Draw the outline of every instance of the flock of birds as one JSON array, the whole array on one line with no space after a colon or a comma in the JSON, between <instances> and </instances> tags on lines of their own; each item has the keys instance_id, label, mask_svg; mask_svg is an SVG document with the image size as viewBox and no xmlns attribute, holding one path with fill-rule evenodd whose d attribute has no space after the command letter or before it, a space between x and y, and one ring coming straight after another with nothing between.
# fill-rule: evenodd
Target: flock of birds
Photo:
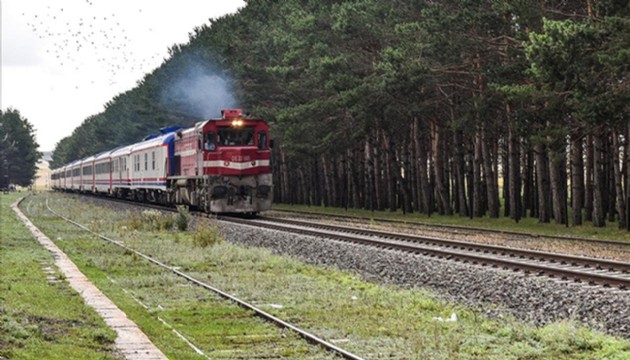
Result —
<instances>
[{"instance_id":1,"label":"flock of birds","mask_svg":"<svg viewBox=\"0 0 630 360\"><path fill-rule=\"evenodd\" d=\"M134 9L134 23L130 24L114 12L106 12L98 6L94 6L94 0L86 0L82 7L73 4L71 11L68 7L49 5L37 12L31 13L22 12L27 25L39 39L43 40L47 43L46 50L47 55L51 55L58 65L64 68L79 72L83 70L86 66L97 67L107 72L108 81L110 86L116 84L118 75L122 71L140 75L159 65L162 60L162 54L158 52L142 57L138 57L137 47L142 45L146 38L152 36L153 29L149 26L142 26L143 8ZM139 30L130 32L128 28ZM94 78L90 81L94 85ZM80 85L75 85L78 90Z\"/></svg>"}]
</instances>

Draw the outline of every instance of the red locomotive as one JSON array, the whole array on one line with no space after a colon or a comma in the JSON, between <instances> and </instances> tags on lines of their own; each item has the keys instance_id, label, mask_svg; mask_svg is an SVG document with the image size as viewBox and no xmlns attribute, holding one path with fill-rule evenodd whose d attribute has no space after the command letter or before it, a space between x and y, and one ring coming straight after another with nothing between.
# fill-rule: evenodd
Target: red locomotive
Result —
<instances>
[{"instance_id":1,"label":"red locomotive","mask_svg":"<svg viewBox=\"0 0 630 360\"><path fill-rule=\"evenodd\" d=\"M166 204L185 204L214 213L240 213L253 214L270 209L273 189L270 161L270 149L269 128L264 120L245 116L240 109L227 109L222 111L222 118L199 122L189 129L175 128L162 129L160 134L148 137L142 142L104 152L88 158L76 161L53 171L51 181L53 188L58 190L103 193L112 196Z\"/></svg>"}]
</instances>

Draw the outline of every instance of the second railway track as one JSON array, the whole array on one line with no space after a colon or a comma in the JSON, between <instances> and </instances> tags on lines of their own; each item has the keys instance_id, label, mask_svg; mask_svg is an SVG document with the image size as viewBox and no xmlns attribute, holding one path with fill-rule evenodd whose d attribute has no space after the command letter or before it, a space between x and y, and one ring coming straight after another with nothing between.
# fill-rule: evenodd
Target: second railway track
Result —
<instances>
[{"instance_id":1,"label":"second railway track","mask_svg":"<svg viewBox=\"0 0 630 360\"><path fill-rule=\"evenodd\" d=\"M382 218L366 218L348 215L328 214L314 212L273 209L274 212L290 214L296 216L302 216L333 219L342 219L348 221L357 221L361 222L372 221L385 224L402 225L418 228L419 227L430 228L433 230L442 229L442 231L457 232L462 231L471 232L475 232L483 234L496 234L535 239L547 239L565 242L570 242L591 245L613 246L622 249L630 250L630 242L612 240L594 239L578 237L554 235L495 229L456 225L421 222Z\"/></svg>"},{"instance_id":2,"label":"second railway track","mask_svg":"<svg viewBox=\"0 0 630 360\"><path fill-rule=\"evenodd\" d=\"M630 289L630 263L624 262L530 250L421 236L379 231L297 220L264 218L249 220L222 216L220 220L253 226L328 238L413 253L497 267L520 270L526 273L550 276L556 278L625 289Z\"/></svg>"}]
</instances>

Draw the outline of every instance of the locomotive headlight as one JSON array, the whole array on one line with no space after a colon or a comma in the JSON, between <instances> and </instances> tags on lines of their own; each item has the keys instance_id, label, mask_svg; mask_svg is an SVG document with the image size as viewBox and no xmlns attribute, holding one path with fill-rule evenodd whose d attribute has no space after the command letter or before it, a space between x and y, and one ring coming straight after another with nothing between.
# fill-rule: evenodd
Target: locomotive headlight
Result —
<instances>
[{"instance_id":1,"label":"locomotive headlight","mask_svg":"<svg viewBox=\"0 0 630 360\"><path fill-rule=\"evenodd\" d=\"M235 119L233 120L232 121L232 127L242 127L243 125L243 120L241 119Z\"/></svg>"}]
</instances>

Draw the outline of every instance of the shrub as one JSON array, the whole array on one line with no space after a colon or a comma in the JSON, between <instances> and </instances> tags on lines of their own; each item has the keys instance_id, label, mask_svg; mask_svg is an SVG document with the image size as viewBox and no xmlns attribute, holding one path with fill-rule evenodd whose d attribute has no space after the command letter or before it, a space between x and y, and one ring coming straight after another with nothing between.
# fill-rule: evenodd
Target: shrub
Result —
<instances>
[{"instance_id":1,"label":"shrub","mask_svg":"<svg viewBox=\"0 0 630 360\"><path fill-rule=\"evenodd\" d=\"M218 229L216 225L212 225L211 227L207 227L203 226L198 228L193 235L193 244L202 247L212 246L219 243L223 242L223 238L220 235Z\"/></svg>"},{"instance_id":2,"label":"shrub","mask_svg":"<svg viewBox=\"0 0 630 360\"><path fill-rule=\"evenodd\" d=\"M142 218L138 213L134 212L132 212L129 217L126 227L131 230L139 230L143 229L144 225L144 222Z\"/></svg>"},{"instance_id":3,"label":"shrub","mask_svg":"<svg viewBox=\"0 0 630 360\"><path fill-rule=\"evenodd\" d=\"M177 208L178 213L175 217L175 223L177 227L180 231L186 231L188 227L189 222L191 218L191 216L188 210L188 207L184 205L177 206Z\"/></svg>"},{"instance_id":4,"label":"shrub","mask_svg":"<svg viewBox=\"0 0 630 360\"><path fill-rule=\"evenodd\" d=\"M171 229L173 225L174 221L171 216L166 216L161 212L157 210L143 210L143 216L150 229L158 230L159 231Z\"/></svg>"}]
</instances>

